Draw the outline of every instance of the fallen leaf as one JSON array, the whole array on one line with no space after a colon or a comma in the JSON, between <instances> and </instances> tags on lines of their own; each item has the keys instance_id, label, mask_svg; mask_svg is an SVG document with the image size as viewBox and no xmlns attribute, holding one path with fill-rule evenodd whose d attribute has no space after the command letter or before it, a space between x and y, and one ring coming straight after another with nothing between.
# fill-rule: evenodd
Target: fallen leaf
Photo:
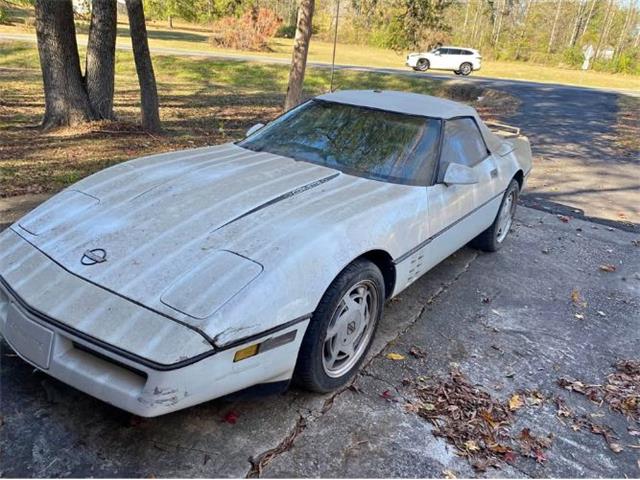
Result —
<instances>
[{"instance_id":1,"label":"fallen leaf","mask_svg":"<svg viewBox=\"0 0 640 480\"><path fill-rule=\"evenodd\" d=\"M557 215L557 217L560 221L564 223L568 223L569 221L569 217L562 215Z\"/></svg>"},{"instance_id":2,"label":"fallen leaf","mask_svg":"<svg viewBox=\"0 0 640 480\"><path fill-rule=\"evenodd\" d=\"M617 443L609 443L609 448L615 453L619 453L623 451L623 449L621 445Z\"/></svg>"},{"instance_id":3,"label":"fallen leaf","mask_svg":"<svg viewBox=\"0 0 640 480\"><path fill-rule=\"evenodd\" d=\"M222 419L222 422L225 422L231 424L236 424L237 421L239 416L237 412L231 410L225 414Z\"/></svg>"},{"instance_id":4,"label":"fallen leaf","mask_svg":"<svg viewBox=\"0 0 640 480\"><path fill-rule=\"evenodd\" d=\"M409 352L411 355L417 358L424 358L428 355L421 348L416 346L412 346Z\"/></svg>"},{"instance_id":5,"label":"fallen leaf","mask_svg":"<svg viewBox=\"0 0 640 480\"><path fill-rule=\"evenodd\" d=\"M456 479L457 477L455 473L451 470L443 470L442 472L443 478L448 479Z\"/></svg>"},{"instance_id":6,"label":"fallen leaf","mask_svg":"<svg viewBox=\"0 0 640 480\"><path fill-rule=\"evenodd\" d=\"M614 265L610 264L604 264L599 266L600 270L606 272L614 272L616 271L616 267Z\"/></svg>"},{"instance_id":7,"label":"fallen leaf","mask_svg":"<svg viewBox=\"0 0 640 480\"><path fill-rule=\"evenodd\" d=\"M396 361L400 361L405 359L405 356L397 353L388 353L385 358Z\"/></svg>"},{"instance_id":8,"label":"fallen leaf","mask_svg":"<svg viewBox=\"0 0 640 480\"><path fill-rule=\"evenodd\" d=\"M512 395L509 401L509 406L510 410L514 411L519 409L523 407L524 403L522 399L519 394L515 394L513 395Z\"/></svg>"},{"instance_id":9,"label":"fallen leaf","mask_svg":"<svg viewBox=\"0 0 640 480\"><path fill-rule=\"evenodd\" d=\"M465 448L470 452L474 452L479 451L480 448L475 440L467 440L464 444Z\"/></svg>"},{"instance_id":10,"label":"fallen leaf","mask_svg":"<svg viewBox=\"0 0 640 480\"><path fill-rule=\"evenodd\" d=\"M571 299L574 304L579 306L586 307L587 303L582 298L579 291L575 288L573 288L571 294Z\"/></svg>"},{"instance_id":11,"label":"fallen leaf","mask_svg":"<svg viewBox=\"0 0 640 480\"><path fill-rule=\"evenodd\" d=\"M512 451L506 452L503 458L507 463L511 463L515 462L516 458L516 454Z\"/></svg>"},{"instance_id":12,"label":"fallen leaf","mask_svg":"<svg viewBox=\"0 0 640 480\"><path fill-rule=\"evenodd\" d=\"M584 315L579 313L577 313L574 315L576 319L581 320L585 319L584 318Z\"/></svg>"},{"instance_id":13,"label":"fallen leaf","mask_svg":"<svg viewBox=\"0 0 640 480\"><path fill-rule=\"evenodd\" d=\"M543 463L548 460L544 452L540 449L535 449L534 453L535 455L536 462L541 463Z\"/></svg>"},{"instance_id":14,"label":"fallen leaf","mask_svg":"<svg viewBox=\"0 0 640 480\"><path fill-rule=\"evenodd\" d=\"M393 395L392 394L389 390L384 390L380 395L382 398L389 401L389 400L393 399Z\"/></svg>"}]
</instances>

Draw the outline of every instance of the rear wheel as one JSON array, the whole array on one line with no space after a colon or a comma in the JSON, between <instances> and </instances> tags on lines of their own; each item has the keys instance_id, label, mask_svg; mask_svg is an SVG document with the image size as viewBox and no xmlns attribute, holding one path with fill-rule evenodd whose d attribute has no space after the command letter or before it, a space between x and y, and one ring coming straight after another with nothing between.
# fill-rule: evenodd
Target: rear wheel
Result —
<instances>
[{"instance_id":1,"label":"rear wheel","mask_svg":"<svg viewBox=\"0 0 640 480\"><path fill-rule=\"evenodd\" d=\"M487 252L494 252L500 249L509 232L512 225L519 194L519 185L516 180L512 180L503 197L501 205L497 215L492 225L473 240L470 244L474 247Z\"/></svg>"},{"instance_id":2,"label":"rear wheel","mask_svg":"<svg viewBox=\"0 0 640 480\"><path fill-rule=\"evenodd\" d=\"M415 69L419 71L425 71L429 69L430 65L429 61L428 60L424 58L420 58L417 62Z\"/></svg>"},{"instance_id":3,"label":"rear wheel","mask_svg":"<svg viewBox=\"0 0 640 480\"><path fill-rule=\"evenodd\" d=\"M472 72L473 68L471 64L467 62L466 62L462 64L459 69L460 74L464 76L467 76Z\"/></svg>"},{"instance_id":4,"label":"rear wheel","mask_svg":"<svg viewBox=\"0 0 640 480\"><path fill-rule=\"evenodd\" d=\"M310 390L320 392L328 392L344 386L357 371L369 348L382 313L385 297L383 276L378 267L368 260L357 260L344 269L327 290L312 317L302 342L294 376L297 383Z\"/></svg>"}]
</instances>

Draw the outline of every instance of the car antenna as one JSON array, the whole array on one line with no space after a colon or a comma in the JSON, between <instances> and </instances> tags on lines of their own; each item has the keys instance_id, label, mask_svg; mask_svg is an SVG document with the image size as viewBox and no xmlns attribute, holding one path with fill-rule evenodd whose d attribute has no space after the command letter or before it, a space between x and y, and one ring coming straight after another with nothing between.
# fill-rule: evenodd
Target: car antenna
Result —
<instances>
[{"instance_id":1,"label":"car antenna","mask_svg":"<svg viewBox=\"0 0 640 480\"><path fill-rule=\"evenodd\" d=\"M340 6L340 0L336 0L336 8L335 19L334 34L333 45L332 60L331 71L330 88L330 92L334 91L333 85L334 85L335 60L338 29L339 14Z\"/></svg>"}]
</instances>

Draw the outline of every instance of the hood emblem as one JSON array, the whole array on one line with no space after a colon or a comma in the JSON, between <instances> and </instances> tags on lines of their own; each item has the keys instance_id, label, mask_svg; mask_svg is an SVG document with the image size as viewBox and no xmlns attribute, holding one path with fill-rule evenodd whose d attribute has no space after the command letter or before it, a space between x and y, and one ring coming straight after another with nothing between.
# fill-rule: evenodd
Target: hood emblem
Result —
<instances>
[{"instance_id":1,"label":"hood emblem","mask_svg":"<svg viewBox=\"0 0 640 480\"><path fill-rule=\"evenodd\" d=\"M97 249L86 250L81 258L81 263L88 266L97 264L105 262L107 259L107 255L106 250L99 248L95 248Z\"/></svg>"}]
</instances>

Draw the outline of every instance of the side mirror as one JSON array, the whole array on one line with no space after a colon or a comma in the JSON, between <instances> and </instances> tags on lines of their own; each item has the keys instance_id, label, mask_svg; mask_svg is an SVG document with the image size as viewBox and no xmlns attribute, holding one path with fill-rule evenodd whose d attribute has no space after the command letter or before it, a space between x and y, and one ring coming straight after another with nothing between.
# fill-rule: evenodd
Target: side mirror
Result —
<instances>
[{"instance_id":1,"label":"side mirror","mask_svg":"<svg viewBox=\"0 0 640 480\"><path fill-rule=\"evenodd\" d=\"M257 123L248 129L245 136L247 137L251 135L259 130L265 126L265 124L261 123Z\"/></svg>"},{"instance_id":2,"label":"side mirror","mask_svg":"<svg viewBox=\"0 0 640 480\"><path fill-rule=\"evenodd\" d=\"M477 173L473 168L463 165L455 163L449 163L445 172L443 183L449 185L467 185L479 183L479 177Z\"/></svg>"}]
</instances>

